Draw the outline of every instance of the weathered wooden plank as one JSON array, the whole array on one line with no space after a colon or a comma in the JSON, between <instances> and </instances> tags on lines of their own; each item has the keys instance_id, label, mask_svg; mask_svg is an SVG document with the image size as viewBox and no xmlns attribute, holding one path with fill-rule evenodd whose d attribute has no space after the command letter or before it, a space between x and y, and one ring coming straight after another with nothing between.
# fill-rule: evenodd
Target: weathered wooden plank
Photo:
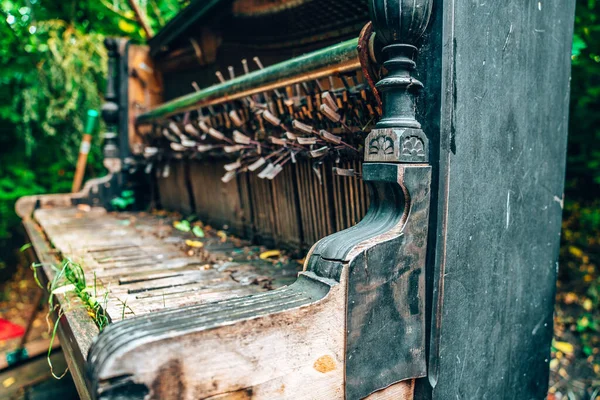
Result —
<instances>
[{"instance_id":1,"label":"weathered wooden plank","mask_svg":"<svg viewBox=\"0 0 600 400\"><path fill-rule=\"evenodd\" d=\"M467 398L521 399L546 398L548 368L563 192L569 89L570 52L575 1L507 1L498 2L476 2L444 1L436 10L435 20L441 22L432 38L441 42L435 46L440 50L442 87L438 93L431 87L429 102L439 96L442 113L440 137L439 194L436 255L431 271L436 275L429 372L429 394L424 398L445 399L450 397Z\"/></svg>"},{"instance_id":2,"label":"weathered wooden plank","mask_svg":"<svg viewBox=\"0 0 600 400\"><path fill-rule=\"evenodd\" d=\"M60 320L57 333L63 350L67 356L67 363L81 399L91 399L88 380L83 369L87 355L93 339L98 333L97 327L89 317L83 305L75 298L67 300L64 294L54 294L54 304L60 305L64 314ZM30 219L26 218L22 221L26 231L36 253L37 258L42 265L41 272L38 276L41 283L45 286L55 276L51 266L61 264L48 245L42 233L41 228ZM57 315L53 311L52 316L56 322Z\"/></svg>"},{"instance_id":3,"label":"weathered wooden plank","mask_svg":"<svg viewBox=\"0 0 600 400\"><path fill-rule=\"evenodd\" d=\"M135 376L135 383L151 398L166 398L175 397L183 399L243 397L254 398L295 398L334 399L343 398L344 371L343 367L344 323L343 309L345 303L344 276L341 284L307 274L292 286L260 295L174 310L169 313L154 314L154 319L134 318L107 329L91 354L92 373L97 379L97 389L111 396L117 396L120 390L126 389L127 376ZM133 361L152 357L154 363L141 363ZM189 357L190 353L202 355L201 368L196 357ZM129 344L128 349L121 345L125 339ZM218 336L211 328L219 328Z\"/></svg>"},{"instance_id":4,"label":"weathered wooden plank","mask_svg":"<svg viewBox=\"0 0 600 400\"><path fill-rule=\"evenodd\" d=\"M168 308L257 293L290 281L299 266L288 262L287 267L274 269L271 262L258 259L256 253L242 241L230 236L224 241L211 230L206 230L206 238L194 238L204 243L202 250L189 255L190 248L184 242L192 234L176 231L171 224L172 220L140 213L109 214L102 208L62 208L36 211L35 216L60 254L82 264L84 269L88 286L95 287L96 295L113 322L126 318Z\"/></svg>"}]
</instances>

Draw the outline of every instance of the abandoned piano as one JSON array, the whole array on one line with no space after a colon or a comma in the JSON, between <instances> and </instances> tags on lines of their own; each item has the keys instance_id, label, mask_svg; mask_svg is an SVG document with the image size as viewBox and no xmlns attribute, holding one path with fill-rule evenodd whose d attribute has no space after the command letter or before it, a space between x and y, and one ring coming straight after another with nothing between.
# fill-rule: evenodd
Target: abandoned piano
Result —
<instances>
[{"instance_id":1,"label":"abandoned piano","mask_svg":"<svg viewBox=\"0 0 600 400\"><path fill-rule=\"evenodd\" d=\"M123 39L106 39L110 63L103 115L106 125L103 148L107 176L89 181L80 193L31 196L20 199L16 206L41 264L39 277L50 286L65 273L85 290L52 291L60 341L82 399L422 399L487 398L528 399L545 397L562 201L573 2L459 2L440 0L195 0L142 47Z\"/></svg>"}]
</instances>

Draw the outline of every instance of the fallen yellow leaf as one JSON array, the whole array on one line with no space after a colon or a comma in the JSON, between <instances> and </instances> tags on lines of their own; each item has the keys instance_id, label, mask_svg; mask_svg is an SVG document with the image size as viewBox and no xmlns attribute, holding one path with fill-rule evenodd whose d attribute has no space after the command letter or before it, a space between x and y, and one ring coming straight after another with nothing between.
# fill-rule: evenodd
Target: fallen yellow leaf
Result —
<instances>
[{"instance_id":1,"label":"fallen yellow leaf","mask_svg":"<svg viewBox=\"0 0 600 400\"><path fill-rule=\"evenodd\" d=\"M563 342L555 341L553 345L556 349L566 354L571 354L574 352L574 348L572 344L567 342Z\"/></svg>"},{"instance_id":2,"label":"fallen yellow leaf","mask_svg":"<svg viewBox=\"0 0 600 400\"><path fill-rule=\"evenodd\" d=\"M591 300L590 299L586 299L583 303L583 308L587 311L591 311L593 307L593 304Z\"/></svg>"},{"instance_id":3,"label":"fallen yellow leaf","mask_svg":"<svg viewBox=\"0 0 600 400\"><path fill-rule=\"evenodd\" d=\"M227 240L227 236L226 232L225 232L221 230L217 232L217 237L218 235L221 239L221 242L225 242Z\"/></svg>"},{"instance_id":4,"label":"fallen yellow leaf","mask_svg":"<svg viewBox=\"0 0 600 400\"><path fill-rule=\"evenodd\" d=\"M569 246L569 251L572 255L576 257L580 257L583 255L583 251L580 249L574 246Z\"/></svg>"},{"instance_id":5,"label":"fallen yellow leaf","mask_svg":"<svg viewBox=\"0 0 600 400\"><path fill-rule=\"evenodd\" d=\"M9 377L3 381L3 385L6 389L7 388L11 386L15 383L15 378L13 377Z\"/></svg>"},{"instance_id":6,"label":"fallen yellow leaf","mask_svg":"<svg viewBox=\"0 0 600 400\"><path fill-rule=\"evenodd\" d=\"M279 250L269 250L271 251L266 251L260 254L259 258L265 260L272 257L278 257L282 254L281 253Z\"/></svg>"},{"instance_id":7,"label":"fallen yellow leaf","mask_svg":"<svg viewBox=\"0 0 600 400\"><path fill-rule=\"evenodd\" d=\"M199 241L189 240L187 240L185 241L186 245L187 245L194 248L200 248L204 246L203 242Z\"/></svg>"}]
</instances>

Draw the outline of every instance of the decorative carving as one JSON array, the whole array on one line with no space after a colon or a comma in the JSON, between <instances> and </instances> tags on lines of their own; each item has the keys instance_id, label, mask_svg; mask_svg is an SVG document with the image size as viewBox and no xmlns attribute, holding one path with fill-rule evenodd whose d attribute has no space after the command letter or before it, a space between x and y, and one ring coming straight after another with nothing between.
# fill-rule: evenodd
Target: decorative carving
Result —
<instances>
[{"instance_id":1,"label":"decorative carving","mask_svg":"<svg viewBox=\"0 0 600 400\"><path fill-rule=\"evenodd\" d=\"M422 139L416 136L405 136L402 145L402 155L405 156L421 157L425 157L424 146Z\"/></svg>"},{"instance_id":2,"label":"decorative carving","mask_svg":"<svg viewBox=\"0 0 600 400\"><path fill-rule=\"evenodd\" d=\"M369 155L381 156L386 155L390 155L394 153L394 142L392 138L388 136L383 135L372 139L369 143Z\"/></svg>"},{"instance_id":3,"label":"decorative carving","mask_svg":"<svg viewBox=\"0 0 600 400\"><path fill-rule=\"evenodd\" d=\"M369 9L373 24L378 38L385 44L389 44L401 41L407 44L416 44L425 31L432 11L433 0L369 0Z\"/></svg>"},{"instance_id":4,"label":"decorative carving","mask_svg":"<svg viewBox=\"0 0 600 400\"><path fill-rule=\"evenodd\" d=\"M389 128L385 129L376 129L371 132L367 138L368 145L365 151L365 161L370 162L392 162L415 163L424 163L428 161L428 142L424 133L421 129L409 128Z\"/></svg>"},{"instance_id":5,"label":"decorative carving","mask_svg":"<svg viewBox=\"0 0 600 400\"><path fill-rule=\"evenodd\" d=\"M383 47L382 54L378 59L384 59L383 65L389 73L375 85L383 98L383 114L375 129L370 133L367 139L368 143L381 135L381 131L389 128L418 130L414 141L407 142L403 135L396 134L394 138L394 147L403 150L395 152L395 159L391 159L388 154L371 155L370 150L365 154L365 160L373 162L427 162L428 140L415 117L415 98L423 84L411 75L416 66L414 59L418 51L417 45L424 33L430 16L433 0L371 0L369 4L374 28L376 32L376 38ZM416 142L421 140L421 146Z\"/></svg>"}]
</instances>

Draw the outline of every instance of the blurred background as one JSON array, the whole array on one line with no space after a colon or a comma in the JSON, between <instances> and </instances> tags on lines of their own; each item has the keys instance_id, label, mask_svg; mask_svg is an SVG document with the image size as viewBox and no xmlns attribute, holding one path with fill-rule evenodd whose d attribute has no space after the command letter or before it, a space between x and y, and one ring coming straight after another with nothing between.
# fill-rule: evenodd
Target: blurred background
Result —
<instances>
[{"instance_id":1,"label":"blurred background","mask_svg":"<svg viewBox=\"0 0 600 400\"><path fill-rule=\"evenodd\" d=\"M36 290L28 263L19 250L25 243L18 218L14 212L14 203L19 197L32 194L70 192L87 109L100 109L105 83L107 55L102 42L105 36L127 36L143 42L144 34L127 2L114 0L62 1L23 0L19 1L0 0L0 319L19 325L25 324L31 312ZM578 0L573 41L570 119L563 229L552 358L548 361L551 372L549 399L600 399L600 206L600 25L600 0ZM188 3L175 0L139 0L152 28L157 31ZM99 146L100 137L96 135L88 161L86 179L103 175ZM33 336L48 340L48 334L42 311L35 322ZM0 335L0 350L4 359L17 339ZM16 385L10 376L0 375L0 390Z\"/></svg>"}]
</instances>

